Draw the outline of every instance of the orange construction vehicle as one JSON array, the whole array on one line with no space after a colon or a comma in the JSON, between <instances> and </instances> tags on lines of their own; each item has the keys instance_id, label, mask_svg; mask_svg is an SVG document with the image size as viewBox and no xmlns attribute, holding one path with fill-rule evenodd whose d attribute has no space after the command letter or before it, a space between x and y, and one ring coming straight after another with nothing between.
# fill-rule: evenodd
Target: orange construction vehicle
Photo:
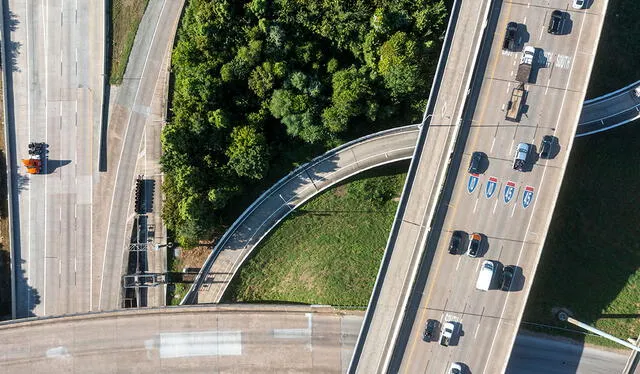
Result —
<instances>
[{"instance_id":1,"label":"orange construction vehicle","mask_svg":"<svg viewBox=\"0 0 640 374\"><path fill-rule=\"evenodd\" d=\"M47 146L46 143L29 143L29 158L21 160L27 169L28 174L40 174L42 171L42 165L44 158L45 160L47 150L46 149Z\"/></svg>"}]
</instances>

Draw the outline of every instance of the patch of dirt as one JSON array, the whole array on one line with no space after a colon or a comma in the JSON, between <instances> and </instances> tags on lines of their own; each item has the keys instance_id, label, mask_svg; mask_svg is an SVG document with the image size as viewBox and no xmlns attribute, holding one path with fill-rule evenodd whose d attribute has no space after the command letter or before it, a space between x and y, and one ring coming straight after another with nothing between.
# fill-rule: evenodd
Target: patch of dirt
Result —
<instances>
[{"instance_id":1,"label":"patch of dirt","mask_svg":"<svg viewBox=\"0 0 640 374\"><path fill-rule=\"evenodd\" d=\"M204 263L211 252L212 248L212 243L206 242L200 242L200 245L191 249L187 249L181 248L180 254L178 258L178 261L180 265L180 269L175 269L175 271L182 271L182 268L188 267L193 268L201 268Z\"/></svg>"},{"instance_id":2,"label":"patch of dirt","mask_svg":"<svg viewBox=\"0 0 640 374\"><path fill-rule=\"evenodd\" d=\"M340 197L342 197L346 195L348 191L347 190L347 185L341 185L339 186L334 188L334 192L335 196Z\"/></svg>"}]
</instances>

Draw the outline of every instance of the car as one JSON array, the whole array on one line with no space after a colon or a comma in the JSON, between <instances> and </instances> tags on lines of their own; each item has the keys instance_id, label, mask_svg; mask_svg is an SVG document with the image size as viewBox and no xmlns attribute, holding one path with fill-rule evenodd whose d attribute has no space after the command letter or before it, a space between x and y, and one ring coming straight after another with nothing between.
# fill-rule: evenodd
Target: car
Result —
<instances>
[{"instance_id":1,"label":"car","mask_svg":"<svg viewBox=\"0 0 640 374\"><path fill-rule=\"evenodd\" d=\"M481 234L477 233L472 233L469 237L469 242L467 254L471 257L477 257L480 251L481 244L482 238Z\"/></svg>"},{"instance_id":2,"label":"car","mask_svg":"<svg viewBox=\"0 0 640 374\"><path fill-rule=\"evenodd\" d=\"M456 362L452 362L450 367L449 372L451 374L461 374L463 373L463 369L461 364Z\"/></svg>"},{"instance_id":3,"label":"car","mask_svg":"<svg viewBox=\"0 0 640 374\"><path fill-rule=\"evenodd\" d=\"M634 90L635 95L636 97L640 97L640 86L637 86Z\"/></svg>"},{"instance_id":4,"label":"car","mask_svg":"<svg viewBox=\"0 0 640 374\"><path fill-rule=\"evenodd\" d=\"M552 156L553 147L555 142L555 138L553 136L549 135L545 135L542 140L540 147L540 158L546 159L550 159L553 155Z\"/></svg>"},{"instance_id":5,"label":"car","mask_svg":"<svg viewBox=\"0 0 640 374\"><path fill-rule=\"evenodd\" d=\"M449 249L448 250L450 254L456 254L461 252L461 248L463 243L463 237L464 233L461 231L456 231L453 231L449 245Z\"/></svg>"},{"instance_id":6,"label":"car","mask_svg":"<svg viewBox=\"0 0 640 374\"><path fill-rule=\"evenodd\" d=\"M504 267L502 274L501 289L504 291L509 291L514 277L516 268L513 265L509 265Z\"/></svg>"},{"instance_id":7,"label":"car","mask_svg":"<svg viewBox=\"0 0 640 374\"><path fill-rule=\"evenodd\" d=\"M484 157L484 153L480 152L473 152L472 156L471 157L468 169L468 172L472 174L477 174L481 173L482 164Z\"/></svg>"},{"instance_id":8,"label":"car","mask_svg":"<svg viewBox=\"0 0 640 374\"><path fill-rule=\"evenodd\" d=\"M554 10L551 14L548 27L548 33L556 35L561 34L563 30L564 16L562 11L558 10Z\"/></svg>"},{"instance_id":9,"label":"car","mask_svg":"<svg viewBox=\"0 0 640 374\"><path fill-rule=\"evenodd\" d=\"M517 42L518 24L515 22L510 22L507 24L505 36L503 42L503 49L511 51L515 51L517 47Z\"/></svg>"},{"instance_id":10,"label":"car","mask_svg":"<svg viewBox=\"0 0 640 374\"><path fill-rule=\"evenodd\" d=\"M423 338L423 341L428 342L432 340L437 326L437 321L432 319L428 319L425 325L422 338Z\"/></svg>"},{"instance_id":11,"label":"car","mask_svg":"<svg viewBox=\"0 0 640 374\"><path fill-rule=\"evenodd\" d=\"M573 0L572 5L573 8L576 9L582 9L584 6L586 1L584 0Z\"/></svg>"}]
</instances>

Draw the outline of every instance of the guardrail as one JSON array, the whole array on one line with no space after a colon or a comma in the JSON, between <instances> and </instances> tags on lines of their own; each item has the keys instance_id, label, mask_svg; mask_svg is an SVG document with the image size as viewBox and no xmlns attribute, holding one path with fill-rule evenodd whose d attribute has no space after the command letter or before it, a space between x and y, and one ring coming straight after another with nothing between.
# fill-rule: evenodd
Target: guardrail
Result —
<instances>
[{"instance_id":1,"label":"guardrail","mask_svg":"<svg viewBox=\"0 0 640 374\"><path fill-rule=\"evenodd\" d=\"M339 154L365 142L381 137L396 133L401 133L417 131L420 126L416 124L386 130L365 136L346 143L330 151L315 158L309 162L298 167L277 182L257 198L235 221L215 245L189 290L179 305L192 304L196 302L197 293L207 276L215 260L219 254L235 232L256 209L269 198L276 195L279 189L284 185L294 180L315 166ZM309 200L305 199L292 206L288 202L282 201L290 208L284 211L274 224L266 228L258 240L258 242L296 207ZM367 169L358 169L344 176L337 181L343 180ZM319 192L331 186L331 184L317 190ZM388 162L394 162L400 159L393 159ZM374 166L378 166L385 163L381 163Z\"/></svg>"}]
</instances>

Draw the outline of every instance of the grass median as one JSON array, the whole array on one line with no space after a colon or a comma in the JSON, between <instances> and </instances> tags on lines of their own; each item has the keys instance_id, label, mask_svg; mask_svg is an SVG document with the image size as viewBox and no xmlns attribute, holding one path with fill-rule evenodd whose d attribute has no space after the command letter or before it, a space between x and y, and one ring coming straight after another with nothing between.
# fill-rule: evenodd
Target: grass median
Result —
<instances>
[{"instance_id":1,"label":"grass median","mask_svg":"<svg viewBox=\"0 0 640 374\"><path fill-rule=\"evenodd\" d=\"M112 0L111 17L111 59L110 84L117 85L121 83L123 78L137 31L143 15L149 0Z\"/></svg>"}]
</instances>

